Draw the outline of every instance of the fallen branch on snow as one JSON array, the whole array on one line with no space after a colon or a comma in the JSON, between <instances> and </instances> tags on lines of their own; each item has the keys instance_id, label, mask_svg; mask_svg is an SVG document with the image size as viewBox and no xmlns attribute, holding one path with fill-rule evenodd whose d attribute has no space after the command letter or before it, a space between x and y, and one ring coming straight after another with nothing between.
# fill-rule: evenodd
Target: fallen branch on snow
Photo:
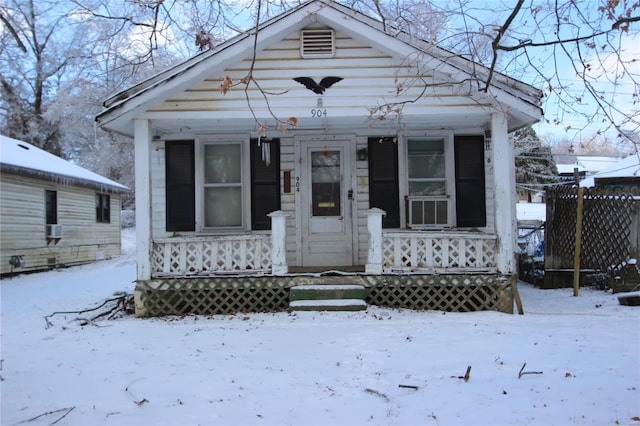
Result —
<instances>
[{"instance_id":1,"label":"fallen branch on snow","mask_svg":"<svg viewBox=\"0 0 640 426\"><path fill-rule=\"evenodd\" d=\"M64 412L64 414L56 420L49 424L53 425L57 423L66 417L69 413L75 409L75 406L72 407L70 407L46 412L34 417L23 421L16 424L22 424L34 421L42 417L62 412Z\"/></svg>"},{"instance_id":2,"label":"fallen branch on snow","mask_svg":"<svg viewBox=\"0 0 640 426\"><path fill-rule=\"evenodd\" d=\"M97 306L93 308L73 311L60 311L54 312L44 317L47 329L54 324L49 320L56 315L67 315L74 314L79 315L91 312L97 312L92 316L75 318L76 321L79 321L81 326L89 324L99 326L94 322L101 318L113 319L119 316L131 314L133 313L133 295L128 293L123 292L121 293L116 293L116 297L107 299Z\"/></svg>"}]
</instances>

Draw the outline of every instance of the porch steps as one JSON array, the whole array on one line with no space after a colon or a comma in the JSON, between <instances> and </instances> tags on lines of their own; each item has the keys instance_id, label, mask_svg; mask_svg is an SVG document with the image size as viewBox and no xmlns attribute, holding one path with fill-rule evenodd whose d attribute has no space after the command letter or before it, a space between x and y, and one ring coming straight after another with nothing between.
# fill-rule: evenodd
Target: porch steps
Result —
<instances>
[{"instance_id":1,"label":"porch steps","mask_svg":"<svg viewBox=\"0 0 640 426\"><path fill-rule=\"evenodd\" d=\"M290 309L294 311L351 311L366 310L367 306L365 299L365 286L349 284L317 284L315 285L303 285L295 286L290 288Z\"/></svg>"}]
</instances>

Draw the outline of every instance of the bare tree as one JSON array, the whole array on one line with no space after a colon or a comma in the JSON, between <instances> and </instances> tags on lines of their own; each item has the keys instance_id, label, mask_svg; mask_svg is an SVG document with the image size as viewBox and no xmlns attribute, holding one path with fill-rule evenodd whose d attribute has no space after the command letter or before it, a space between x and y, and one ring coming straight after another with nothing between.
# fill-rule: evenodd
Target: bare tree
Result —
<instances>
[{"instance_id":1,"label":"bare tree","mask_svg":"<svg viewBox=\"0 0 640 426\"><path fill-rule=\"evenodd\" d=\"M640 2L627 0L530 2L520 0L514 5L494 11L496 17L503 16L497 25L472 19L472 9L464 10L469 4L460 2L464 25L455 40L463 36L468 38L468 43L456 43L467 51L460 53L488 66L489 74L483 80L486 88L497 71L518 77L544 89L546 120L564 128L571 138L588 124L597 123L602 134L613 129L619 137L639 143L640 117L638 102L640 94L640 51L638 47L640 43ZM477 42L471 40L481 40L485 50L476 50ZM486 46L490 46L488 56Z\"/></svg>"},{"instance_id":2,"label":"bare tree","mask_svg":"<svg viewBox=\"0 0 640 426\"><path fill-rule=\"evenodd\" d=\"M198 1L192 0L5 0L7 4L0 12L1 31L0 36L0 125L4 133L33 142L54 152L62 152L80 159L104 148L99 140L110 140L93 128L87 113L71 119L72 111L93 111L101 107L98 97L117 91L164 67L208 49L236 34L258 31L264 20L301 3L297 0ZM485 90L498 73L507 74L544 89L546 120L570 131L579 131L584 124L571 121L582 116L582 123L598 123L601 134L612 131L637 143L640 132L638 105L640 71L639 36L640 2L636 0L539 1L491 2L491 12L475 0L436 2L428 0L341 0L343 4L379 19L388 33L425 41L443 48L452 56L461 56L483 65L465 84L477 91ZM74 136L84 142L69 149L60 146L62 120L77 120L85 124L82 134ZM372 107L371 116L401 118L405 101ZM430 82L422 78L420 67L415 67L415 78L396 82L399 96L409 86L423 87L422 96L427 95ZM222 90L238 85L261 87L251 72L243 81L223 83ZM277 118L274 113L275 128L284 128L291 123L291 118ZM265 99L277 95L261 91ZM417 58L405 58L406 62L418 62Z\"/></svg>"},{"instance_id":3,"label":"bare tree","mask_svg":"<svg viewBox=\"0 0 640 426\"><path fill-rule=\"evenodd\" d=\"M2 94L1 104L3 132L11 136L28 141L56 154L61 154L59 126L45 117L45 112L49 101L57 93L60 84L74 59L83 55L80 34L67 20L72 12L54 2L27 0L22 2L10 1L0 12L4 28L0 40L1 57L0 62L0 90Z\"/></svg>"}]
</instances>

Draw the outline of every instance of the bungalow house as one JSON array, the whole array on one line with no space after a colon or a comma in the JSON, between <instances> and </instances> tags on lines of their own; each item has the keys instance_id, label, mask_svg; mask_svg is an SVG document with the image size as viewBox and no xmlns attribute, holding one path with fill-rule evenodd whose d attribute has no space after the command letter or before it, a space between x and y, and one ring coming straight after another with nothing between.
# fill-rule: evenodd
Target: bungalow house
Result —
<instances>
[{"instance_id":1,"label":"bungalow house","mask_svg":"<svg viewBox=\"0 0 640 426\"><path fill-rule=\"evenodd\" d=\"M21 272L82 264L119 256L121 248L120 231L121 195L130 191L127 187L60 158L30 144L0 135L0 271L2 275Z\"/></svg>"},{"instance_id":2,"label":"bungalow house","mask_svg":"<svg viewBox=\"0 0 640 426\"><path fill-rule=\"evenodd\" d=\"M290 287L306 282L304 274L350 275L365 284L367 303L421 308L513 310L511 280L516 270L514 259L516 235L514 159L508 133L541 120L538 89L496 73L487 88L483 82L489 75L488 69L407 34L387 34L382 23L329 0L311 0L258 25L260 30L244 33L107 99L97 121L103 129L133 137L135 146L137 249L136 313L143 316L170 313L281 309L287 306Z\"/></svg>"}]
</instances>

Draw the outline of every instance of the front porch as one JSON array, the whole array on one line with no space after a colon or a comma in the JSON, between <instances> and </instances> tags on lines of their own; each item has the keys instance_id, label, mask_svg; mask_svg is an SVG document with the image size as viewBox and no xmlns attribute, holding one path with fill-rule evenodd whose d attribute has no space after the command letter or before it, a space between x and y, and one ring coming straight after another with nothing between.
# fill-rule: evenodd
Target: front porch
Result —
<instances>
[{"instance_id":1,"label":"front porch","mask_svg":"<svg viewBox=\"0 0 640 426\"><path fill-rule=\"evenodd\" d=\"M382 210L370 209L368 222L369 244L367 263L364 267L333 268L308 270L288 265L285 257L286 215L273 212L271 232L249 235L200 236L157 239L151 245L151 279L138 281L135 294L137 316L197 314L225 314L239 312L269 312L286 310L289 305L291 288L302 285L357 284L366 287L366 304L399 308L456 311L497 310L503 312L513 312L512 275L500 273L497 268L497 236L478 232L382 230Z\"/></svg>"}]
</instances>

